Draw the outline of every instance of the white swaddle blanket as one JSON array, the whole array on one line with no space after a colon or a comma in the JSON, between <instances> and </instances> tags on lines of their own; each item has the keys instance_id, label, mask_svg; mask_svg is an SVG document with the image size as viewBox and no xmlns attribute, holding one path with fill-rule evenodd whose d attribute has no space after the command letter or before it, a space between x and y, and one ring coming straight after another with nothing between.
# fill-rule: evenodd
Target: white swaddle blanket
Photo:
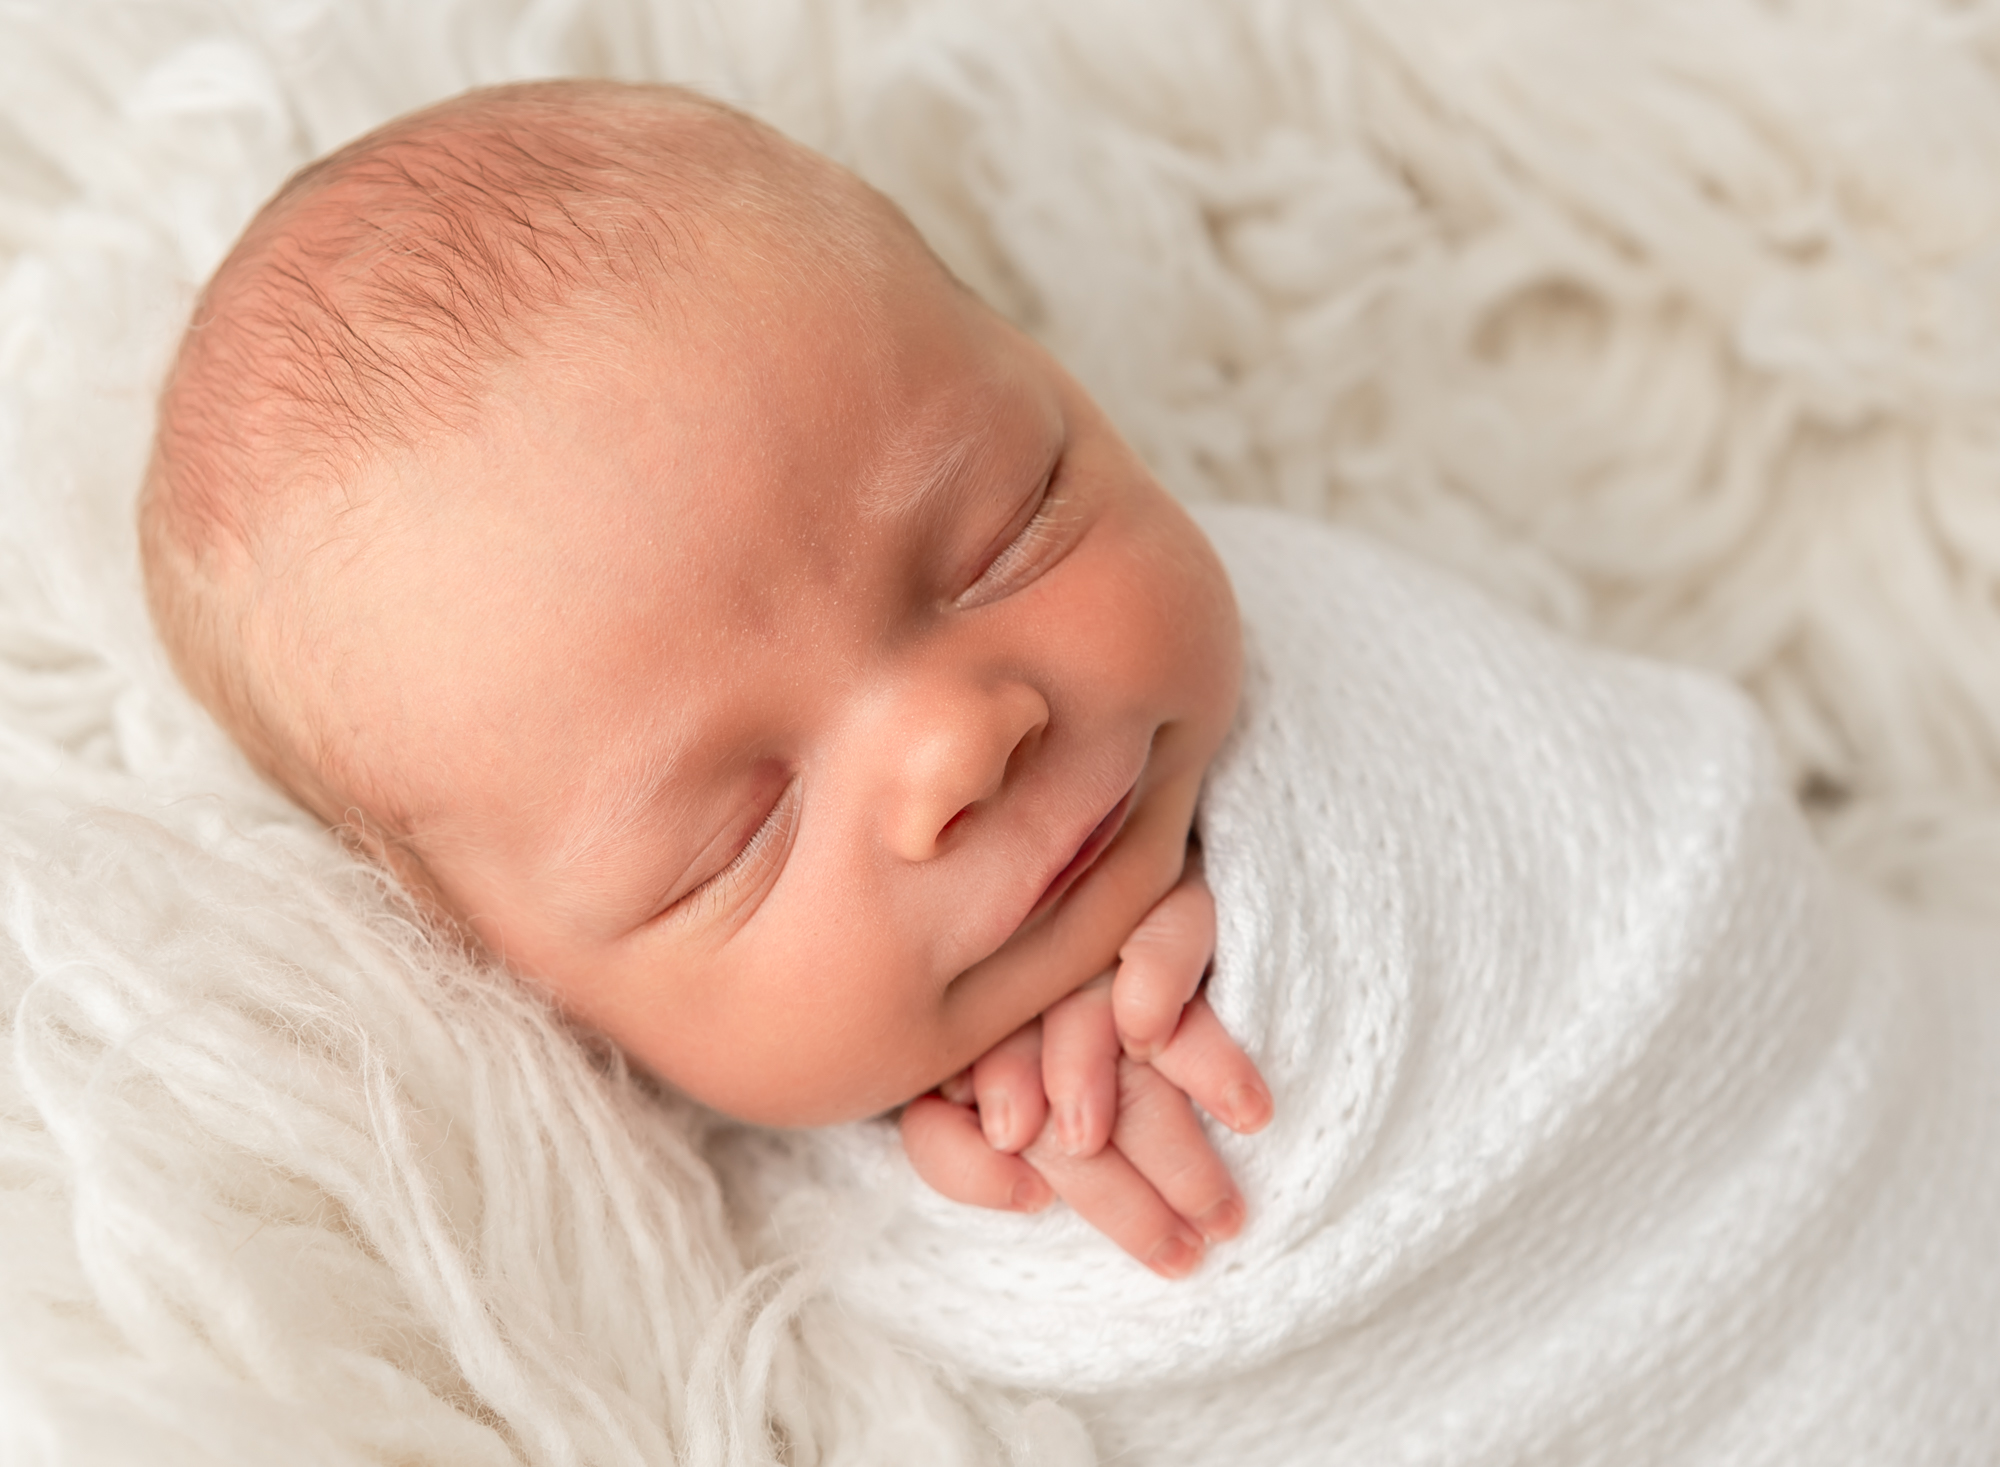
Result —
<instances>
[{"instance_id":1,"label":"white swaddle blanket","mask_svg":"<svg viewBox=\"0 0 2000 1467\"><path fill-rule=\"evenodd\" d=\"M1124 1463L1993 1462L2000 1444L2000 980L1977 935L1918 929L1832 880L1779 784L1754 712L1730 690L1705 678L1574 647L1387 553L1317 525L1247 511L1205 516L1239 589L1248 650L1243 713L1212 773L1199 820L1220 923L1211 999L1271 1082L1277 1118L1259 1137L1215 1136L1249 1201L1250 1226L1180 1284L1155 1279L1062 1209L1026 1220L945 1203L916 1181L881 1123L751 1144L759 1191L788 1237L827 1236L831 1284L850 1306L974 1375L1064 1397L1090 1422L1106 1460Z\"/></svg>"}]
</instances>

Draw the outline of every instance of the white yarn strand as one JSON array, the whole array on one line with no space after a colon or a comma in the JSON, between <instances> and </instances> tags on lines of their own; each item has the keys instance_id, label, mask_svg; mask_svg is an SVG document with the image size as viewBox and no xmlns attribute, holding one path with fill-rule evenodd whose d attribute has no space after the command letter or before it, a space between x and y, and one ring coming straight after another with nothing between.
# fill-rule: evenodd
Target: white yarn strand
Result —
<instances>
[{"instance_id":1,"label":"white yarn strand","mask_svg":"<svg viewBox=\"0 0 2000 1467\"><path fill-rule=\"evenodd\" d=\"M295 167L399 112L476 83L581 72L693 82L750 107L857 168L902 202L964 279L1058 350L1177 493L1284 505L1369 528L1582 635L1722 671L1757 698L1830 849L1852 872L1928 906L2000 916L2000 432L2000 4L1647 0L1610 9L1580 0L1150 0L1146 5L971 0L18 0L0 13L0 1024L0 1460L30 1462L1088 1462L1078 1421L908 1354L825 1299L810 1265L751 1271L710 1161L708 1124L585 1045L524 994L429 942L395 901L251 771L173 681L144 618L131 513L159 381L195 291L258 203Z\"/></svg>"}]
</instances>

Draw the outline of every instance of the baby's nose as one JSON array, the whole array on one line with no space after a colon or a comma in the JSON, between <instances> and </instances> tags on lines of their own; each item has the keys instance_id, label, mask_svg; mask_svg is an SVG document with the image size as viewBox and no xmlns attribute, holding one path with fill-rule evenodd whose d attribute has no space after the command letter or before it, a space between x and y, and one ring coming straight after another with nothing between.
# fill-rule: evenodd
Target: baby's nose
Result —
<instances>
[{"instance_id":1,"label":"baby's nose","mask_svg":"<svg viewBox=\"0 0 2000 1467\"><path fill-rule=\"evenodd\" d=\"M932 692L912 699L901 727L888 732L903 745L897 752L902 774L900 795L890 814L889 842L895 853L910 862L930 859L943 849L947 830L1005 789L1010 778L1036 747L1049 722L1049 706L1038 691L1022 683L1010 681L991 686Z\"/></svg>"}]
</instances>

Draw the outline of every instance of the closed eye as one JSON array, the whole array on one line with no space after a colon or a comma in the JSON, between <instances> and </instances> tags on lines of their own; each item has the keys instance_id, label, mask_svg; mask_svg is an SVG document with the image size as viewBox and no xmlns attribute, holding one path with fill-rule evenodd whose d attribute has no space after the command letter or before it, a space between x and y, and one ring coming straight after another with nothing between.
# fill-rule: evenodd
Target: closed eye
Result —
<instances>
[{"instance_id":1,"label":"closed eye","mask_svg":"<svg viewBox=\"0 0 2000 1467\"><path fill-rule=\"evenodd\" d=\"M1035 578L1066 549L1082 516L1066 489L1060 460L1048 474L1034 512L1012 539L992 558L976 580L953 601L956 609L967 610L1002 599Z\"/></svg>"},{"instance_id":2,"label":"closed eye","mask_svg":"<svg viewBox=\"0 0 2000 1467\"><path fill-rule=\"evenodd\" d=\"M795 778L788 783L757 828L722 867L667 905L659 917L675 921L695 921L711 919L741 902L769 882L783 862L791 846L800 807L800 781Z\"/></svg>"}]
</instances>

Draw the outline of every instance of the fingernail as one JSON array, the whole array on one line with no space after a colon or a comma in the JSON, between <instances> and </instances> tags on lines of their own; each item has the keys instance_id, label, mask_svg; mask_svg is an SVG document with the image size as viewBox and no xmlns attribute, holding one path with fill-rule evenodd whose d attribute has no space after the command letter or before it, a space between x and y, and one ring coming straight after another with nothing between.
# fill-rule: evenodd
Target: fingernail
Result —
<instances>
[{"instance_id":1,"label":"fingernail","mask_svg":"<svg viewBox=\"0 0 2000 1467\"><path fill-rule=\"evenodd\" d=\"M1200 1245L1178 1234L1170 1237L1157 1246L1148 1261L1148 1266L1157 1273L1170 1279L1179 1279L1192 1272L1201 1259Z\"/></svg>"},{"instance_id":2,"label":"fingernail","mask_svg":"<svg viewBox=\"0 0 2000 1467\"><path fill-rule=\"evenodd\" d=\"M1211 1242L1224 1240L1234 1237L1241 1228L1244 1218L1244 1211L1240 1200L1230 1198L1218 1203L1197 1219L1197 1226L1204 1238Z\"/></svg>"},{"instance_id":3,"label":"fingernail","mask_svg":"<svg viewBox=\"0 0 2000 1467\"><path fill-rule=\"evenodd\" d=\"M1261 1088L1245 1082L1239 1082L1229 1087L1224 1096L1225 1120L1233 1130L1240 1132L1255 1132L1270 1121L1272 1110L1271 1098Z\"/></svg>"},{"instance_id":4,"label":"fingernail","mask_svg":"<svg viewBox=\"0 0 2000 1467\"><path fill-rule=\"evenodd\" d=\"M1066 1155L1074 1157L1083 1153L1085 1142L1085 1122L1081 1106L1074 1103L1066 1103L1057 1110L1057 1139L1060 1147Z\"/></svg>"},{"instance_id":5,"label":"fingernail","mask_svg":"<svg viewBox=\"0 0 2000 1467\"><path fill-rule=\"evenodd\" d=\"M1013 1149L1009 1144L1009 1127L1010 1113L1008 1103L1003 1099L996 1099L990 1103L982 1106L980 1116L983 1132L988 1144L997 1150L1007 1151Z\"/></svg>"},{"instance_id":6,"label":"fingernail","mask_svg":"<svg viewBox=\"0 0 2000 1467\"><path fill-rule=\"evenodd\" d=\"M1030 1177L1019 1179L1010 1192L1009 1205L1012 1210L1025 1213L1038 1212L1048 1205L1053 1195L1047 1184L1038 1177Z\"/></svg>"}]
</instances>

